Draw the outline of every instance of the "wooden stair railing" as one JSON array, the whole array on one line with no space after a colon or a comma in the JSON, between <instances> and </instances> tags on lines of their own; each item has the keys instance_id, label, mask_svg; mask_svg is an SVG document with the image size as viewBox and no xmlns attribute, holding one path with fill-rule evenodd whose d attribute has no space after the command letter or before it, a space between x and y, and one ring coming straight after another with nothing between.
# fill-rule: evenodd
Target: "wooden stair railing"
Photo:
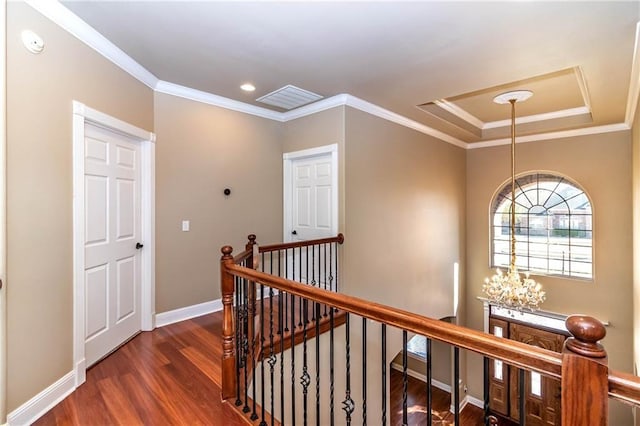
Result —
<instances>
[{"instance_id":1,"label":"wooden stair railing","mask_svg":"<svg viewBox=\"0 0 640 426\"><path fill-rule=\"evenodd\" d=\"M608 403L609 397L634 405L640 405L640 378L609 370L605 350L598 342L604 338L605 332L604 326L594 318L583 316L572 316L567 319L567 328L573 337L567 339L562 354L423 316L396 308L304 284L254 269L255 263L243 266L235 262L242 258L247 260L250 252L255 260L261 249L248 245L242 256L232 257L232 247L226 246L222 248L221 272L221 283L224 307L222 377L222 398L227 399L236 396L234 339L233 278L248 280L254 287L263 286L319 306L328 306L332 314L336 308L346 313L346 351L347 391L342 405L348 425L356 406L351 396L349 361L349 314L362 317L363 342L366 342L366 321L371 320L381 324L383 348L386 340L385 328L392 327L402 330L406 342L406 332L418 334L452 345L456 351L463 349L480 354L487 359L499 360L517 368L535 372L560 380L562 389L561 408L562 424L568 426L598 426L608 425ZM304 374L299 380L304 392L304 419L307 419L307 388L311 381L307 371L305 334L304 349ZM488 412L488 395L485 395L485 425L495 424L495 419ZM361 410L366 423L367 407L365 381L362 391L364 399ZM382 405L382 420L386 423L386 391L383 387ZM331 419L333 423L333 381L331 387ZM363 359L363 380L366 380L366 359ZM385 358L383 354L382 371L386 375ZM406 421L406 394L403 409ZM293 394L294 378L292 374L291 383ZM283 244L266 247L278 247L282 250ZM333 354L330 361L333 375ZM294 406L290 415L296 415ZM319 396L317 408L319 417ZM404 375L406 381L406 365Z\"/></svg>"}]
</instances>

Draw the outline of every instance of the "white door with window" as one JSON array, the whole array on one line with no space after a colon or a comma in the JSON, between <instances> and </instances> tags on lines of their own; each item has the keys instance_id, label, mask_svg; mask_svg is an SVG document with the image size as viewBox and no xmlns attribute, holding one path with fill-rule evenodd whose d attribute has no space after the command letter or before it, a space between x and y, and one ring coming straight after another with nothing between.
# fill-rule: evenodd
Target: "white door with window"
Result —
<instances>
[{"instance_id":1,"label":"white door with window","mask_svg":"<svg viewBox=\"0 0 640 426\"><path fill-rule=\"evenodd\" d=\"M84 166L84 221L85 225L84 236L85 357L87 366L93 364L111 352L141 330L141 172L141 145L120 134L87 123L85 127Z\"/></svg>"}]
</instances>

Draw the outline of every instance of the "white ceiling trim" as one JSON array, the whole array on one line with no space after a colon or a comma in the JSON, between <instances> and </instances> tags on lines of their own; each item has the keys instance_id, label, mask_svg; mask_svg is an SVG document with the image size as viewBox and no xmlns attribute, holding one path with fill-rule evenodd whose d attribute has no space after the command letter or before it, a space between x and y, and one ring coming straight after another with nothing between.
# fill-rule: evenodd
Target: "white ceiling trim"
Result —
<instances>
[{"instance_id":1,"label":"white ceiling trim","mask_svg":"<svg viewBox=\"0 0 640 426\"><path fill-rule=\"evenodd\" d=\"M584 104L589 110L590 113L591 107L590 97L587 84L586 85L586 80L582 71L582 68L578 66L574 67L574 71L576 78L577 83L581 92Z\"/></svg>"},{"instance_id":2,"label":"white ceiling trim","mask_svg":"<svg viewBox=\"0 0 640 426\"><path fill-rule=\"evenodd\" d=\"M415 130L434 137L459 147L467 149L468 145L467 143L442 132L415 121L374 104L368 102L351 95L347 95L347 105L362 111Z\"/></svg>"},{"instance_id":3,"label":"white ceiling trim","mask_svg":"<svg viewBox=\"0 0 640 426\"><path fill-rule=\"evenodd\" d=\"M481 129L485 126L484 122L468 112L454 103L442 99L434 101L435 105L454 115L477 128Z\"/></svg>"},{"instance_id":4,"label":"white ceiling trim","mask_svg":"<svg viewBox=\"0 0 640 426\"><path fill-rule=\"evenodd\" d=\"M227 98L191 88L161 80L157 82L154 88L156 92L167 94L219 107L269 119L282 122L282 113L265 108L260 107Z\"/></svg>"},{"instance_id":5,"label":"white ceiling trim","mask_svg":"<svg viewBox=\"0 0 640 426\"><path fill-rule=\"evenodd\" d=\"M159 79L97 31L57 1L47 0L24 0L27 4L80 40L128 73L135 78L151 88L155 86Z\"/></svg>"},{"instance_id":6,"label":"white ceiling trim","mask_svg":"<svg viewBox=\"0 0 640 426\"><path fill-rule=\"evenodd\" d=\"M618 123L609 125L597 126L561 131L545 133L516 137L516 143L523 143L573 137L616 132L630 130L630 126L625 123ZM476 149L511 144L511 138L501 138L503 139L498 139L475 143L468 145L467 149Z\"/></svg>"},{"instance_id":7,"label":"white ceiling trim","mask_svg":"<svg viewBox=\"0 0 640 426\"><path fill-rule=\"evenodd\" d=\"M516 124L520 124L564 118L578 115L589 114L591 110L586 106L585 106L568 109L533 115L517 117L516 120ZM511 119L505 119L507 120L502 120L485 123L482 129L490 129L502 127L507 127L511 125Z\"/></svg>"},{"instance_id":8,"label":"white ceiling trim","mask_svg":"<svg viewBox=\"0 0 640 426\"><path fill-rule=\"evenodd\" d=\"M636 26L636 36L634 48L633 57L629 90L626 109L625 122L630 128L633 123L640 94L640 21Z\"/></svg>"},{"instance_id":9,"label":"white ceiling trim","mask_svg":"<svg viewBox=\"0 0 640 426\"><path fill-rule=\"evenodd\" d=\"M156 91L236 111L282 122L288 121L341 105L346 105L431 136L464 149L473 149L506 144L510 142L507 138L470 144L442 132L371 103L347 94L342 94L284 113L274 111L176 84L160 80L123 51L56 0L24 0L28 5L92 48L135 78ZM640 52L639 44L640 22L636 29L636 39L625 123L533 135L517 138L517 142L523 142L629 130L634 117L640 90Z\"/></svg>"}]
</instances>

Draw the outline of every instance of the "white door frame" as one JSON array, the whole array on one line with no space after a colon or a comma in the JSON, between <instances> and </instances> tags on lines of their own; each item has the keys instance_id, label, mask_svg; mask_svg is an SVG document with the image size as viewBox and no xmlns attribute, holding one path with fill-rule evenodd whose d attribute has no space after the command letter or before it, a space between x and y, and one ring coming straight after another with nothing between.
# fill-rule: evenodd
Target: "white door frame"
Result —
<instances>
[{"instance_id":1,"label":"white door frame","mask_svg":"<svg viewBox=\"0 0 640 426\"><path fill-rule=\"evenodd\" d=\"M141 237L145 247L141 252L141 330L153 330L155 309L155 134L144 130L88 107L78 101L73 101L73 237L74 277L73 281L74 303L74 367L76 388L86 380L85 343L85 285L84 281L85 263L85 250L84 246L85 234L85 165L85 124L89 123L126 136L141 144Z\"/></svg>"},{"instance_id":2,"label":"white door frame","mask_svg":"<svg viewBox=\"0 0 640 426\"><path fill-rule=\"evenodd\" d=\"M0 291L0 424L6 423L7 407L7 322L6 277L6 180L6 144L7 140L6 123L6 60L0 67L0 279L3 285ZM0 57L6 58L6 0L0 0L0 34Z\"/></svg>"},{"instance_id":3,"label":"white door frame","mask_svg":"<svg viewBox=\"0 0 640 426\"><path fill-rule=\"evenodd\" d=\"M311 158L327 154L331 154L332 179L332 234L337 236L338 230L338 201L339 197L338 190L338 143L283 154L283 242L291 242L292 215L293 199L292 189L293 185L292 161L303 158Z\"/></svg>"}]
</instances>

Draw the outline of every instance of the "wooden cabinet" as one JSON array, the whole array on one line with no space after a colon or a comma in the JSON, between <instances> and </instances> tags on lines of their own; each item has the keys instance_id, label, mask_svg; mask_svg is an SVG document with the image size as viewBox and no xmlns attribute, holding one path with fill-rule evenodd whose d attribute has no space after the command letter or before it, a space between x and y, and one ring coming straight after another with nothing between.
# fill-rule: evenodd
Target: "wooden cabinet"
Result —
<instances>
[{"instance_id":1,"label":"wooden cabinet","mask_svg":"<svg viewBox=\"0 0 640 426\"><path fill-rule=\"evenodd\" d=\"M544 426L560 425L560 381L546 377L534 372L526 371L524 380L525 392L525 423L529 426L546 425ZM490 407L492 412L511 419L517 422L520 418L519 389L519 369L507 365L499 361L491 360L489 370ZM523 323L513 319L491 315L489 319L489 333L557 352L562 352L562 347L567 335L566 331L550 329L536 324Z\"/></svg>"}]
</instances>

